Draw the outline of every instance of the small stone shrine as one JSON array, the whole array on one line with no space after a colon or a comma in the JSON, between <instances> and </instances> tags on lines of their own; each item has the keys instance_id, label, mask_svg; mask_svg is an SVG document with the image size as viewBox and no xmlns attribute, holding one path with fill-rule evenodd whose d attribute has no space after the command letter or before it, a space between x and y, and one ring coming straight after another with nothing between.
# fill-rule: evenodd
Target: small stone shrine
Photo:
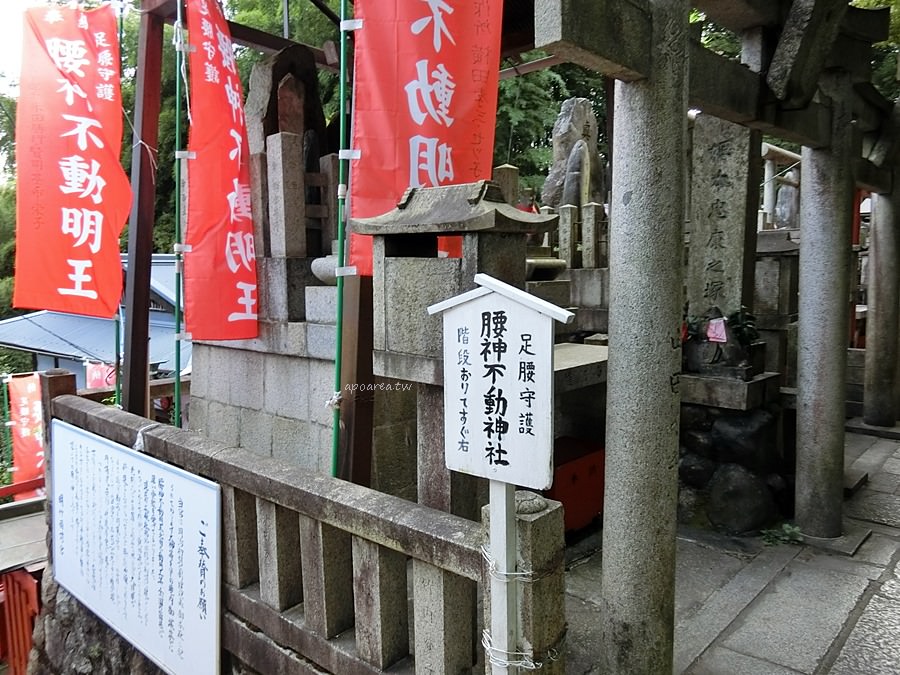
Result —
<instances>
[{"instance_id":1,"label":"small stone shrine","mask_svg":"<svg viewBox=\"0 0 900 675\"><path fill-rule=\"evenodd\" d=\"M428 316L427 307L474 288L474 274L485 273L518 288L525 288L526 240L530 234L542 233L554 226L558 217L524 212L506 203L499 187L490 181L443 187L408 189L395 210L374 218L353 220L351 226L356 233L374 235L373 258L373 290L374 336L373 368L375 375L418 383L417 398L419 424L417 456L418 502L477 520L481 503L472 477L449 472L445 467L443 449L442 324L439 316ZM438 257L438 236L462 236L461 258Z\"/></svg>"}]
</instances>

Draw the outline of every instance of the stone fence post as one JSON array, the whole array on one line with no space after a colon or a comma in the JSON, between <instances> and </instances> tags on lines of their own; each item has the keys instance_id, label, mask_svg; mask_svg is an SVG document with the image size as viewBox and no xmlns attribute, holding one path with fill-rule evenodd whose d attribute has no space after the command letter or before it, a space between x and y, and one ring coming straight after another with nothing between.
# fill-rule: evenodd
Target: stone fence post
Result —
<instances>
[{"instance_id":1,"label":"stone fence post","mask_svg":"<svg viewBox=\"0 0 900 675\"><path fill-rule=\"evenodd\" d=\"M530 660L542 675L565 675L565 638L566 632L564 566L565 541L562 503L545 498L533 492L520 490L516 492L517 556L516 571L520 576L509 581L518 585L519 608L518 621L518 656L507 657L511 661ZM484 625L489 627L491 606L489 594L489 582L485 580ZM489 505L482 508L482 517L486 540L490 524ZM491 673L490 654L485 654L485 671Z\"/></svg>"}]
</instances>

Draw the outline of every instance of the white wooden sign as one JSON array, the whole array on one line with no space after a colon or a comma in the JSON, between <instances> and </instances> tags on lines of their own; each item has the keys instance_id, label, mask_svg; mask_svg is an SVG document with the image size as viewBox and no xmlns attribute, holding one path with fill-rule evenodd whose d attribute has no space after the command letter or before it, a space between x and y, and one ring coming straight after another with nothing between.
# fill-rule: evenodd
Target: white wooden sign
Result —
<instances>
[{"instance_id":1,"label":"white wooden sign","mask_svg":"<svg viewBox=\"0 0 900 675\"><path fill-rule=\"evenodd\" d=\"M553 348L554 320L571 321L571 313L481 273L474 278L480 287L428 308L429 313L443 312L445 434L445 458L447 467L453 470L515 485L546 490L553 482Z\"/></svg>"},{"instance_id":2,"label":"white wooden sign","mask_svg":"<svg viewBox=\"0 0 900 675\"><path fill-rule=\"evenodd\" d=\"M59 583L165 671L175 675L213 675L219 672L220 634L220 490L216 484L61 421L53 419L51 470L53 553L54 574Z\"/></svg>"}]
</instances>

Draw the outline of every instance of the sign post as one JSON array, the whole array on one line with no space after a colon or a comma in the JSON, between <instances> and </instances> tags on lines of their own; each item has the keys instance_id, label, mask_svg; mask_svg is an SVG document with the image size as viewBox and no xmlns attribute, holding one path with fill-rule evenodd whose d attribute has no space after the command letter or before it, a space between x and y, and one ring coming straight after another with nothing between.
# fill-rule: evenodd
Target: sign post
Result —
<instances>
[{"instance_id":1,"label":"sign post","mask_svg":"<svg viewBox=\"0 0 900 675\"><path fill-rule=\"evenodd\" d=\"M443 345L445 425L445 460L447 468L490 480L490 516L491 612L490 633L484 640L493 675L513 673L522 656L517 650L517 591L509 585L516 577L515 486L549 489L553 478L553 320L570 323L574 314L482 273L474 277L478 288L428 307L429 314L443 313Z\"/></svg>"}]
</instances>

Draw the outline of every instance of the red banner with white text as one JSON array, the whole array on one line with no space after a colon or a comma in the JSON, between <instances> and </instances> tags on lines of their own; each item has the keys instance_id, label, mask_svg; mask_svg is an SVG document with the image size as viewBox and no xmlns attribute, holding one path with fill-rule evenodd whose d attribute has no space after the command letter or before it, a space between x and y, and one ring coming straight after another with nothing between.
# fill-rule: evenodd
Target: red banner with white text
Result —
<instances>
[{"instance_id":1,"label":"red banner with white text","mask_svg":"<svg viewBox=\"0 0 900 675\"><path fill-rule=\"evenodd\" d=\"M43 417L39 375L34 373L28 375L11 377L8 382L9 398L13 448L13 464L12 483L17 485L44 476L44 448ZM43 494L43 489L17 494L14 499L22 500Z\"/></svg>"},{"instance_id":2,"label":"red banner with white text","mask_svg":"<svg viewBox=\"0 0 900 675\"><path fill-rule=\"evenodd\" d=\"M85 386L89 389L114 387L116 383L116 366L100 362L85 362Z\"/></svg>"},{"instance_id":3,"label":"red banner with white text","mask_svg":"<svg viewBox=\"0 0 900 675\"><path fill-rule=\"evenodd\" d=\"M352 148L361 154L351 162L350 210L354 219L377 216L394 209L406 188L465 183L491 177L497 97L502 9L501 0L356 0L354 16L362 21L362 27L354 32L355 50ZM361 274L372 275L371 238L351 234L351 262Z\"/></svg>"},{"instance_id":4,"label":"red banner with white text","mask_svg":"<svg viewBox=\"0 0 900 675\"><path fill-rule=\"evenodd\" d=\"M227 23L217 0L188 0L186 13L192 50L190 54L190 92L192 121L189 140L187 225L185 242L191 249L185 253L184 274L186 327L194 339L222 340L251 338L257 336L257 273L250 196L249 151L243 108L243 94Z\"/></svg>"},{"instance_id":5,"label":"red banner with white text","mask_svg":"<svg viewBox=\"0 0 900 675\"><path fill-rule=\"evenodd\" d=\"M116 16L111 5L92 10L37 6L24 12L23 58L16 128L17 184L16 260L13 305L22 308L46 309L109 318L117 311L121 299L122 275L119 240L131 203L131 189L119 160L123 125Z\"/></svg>"}]
</instances>

